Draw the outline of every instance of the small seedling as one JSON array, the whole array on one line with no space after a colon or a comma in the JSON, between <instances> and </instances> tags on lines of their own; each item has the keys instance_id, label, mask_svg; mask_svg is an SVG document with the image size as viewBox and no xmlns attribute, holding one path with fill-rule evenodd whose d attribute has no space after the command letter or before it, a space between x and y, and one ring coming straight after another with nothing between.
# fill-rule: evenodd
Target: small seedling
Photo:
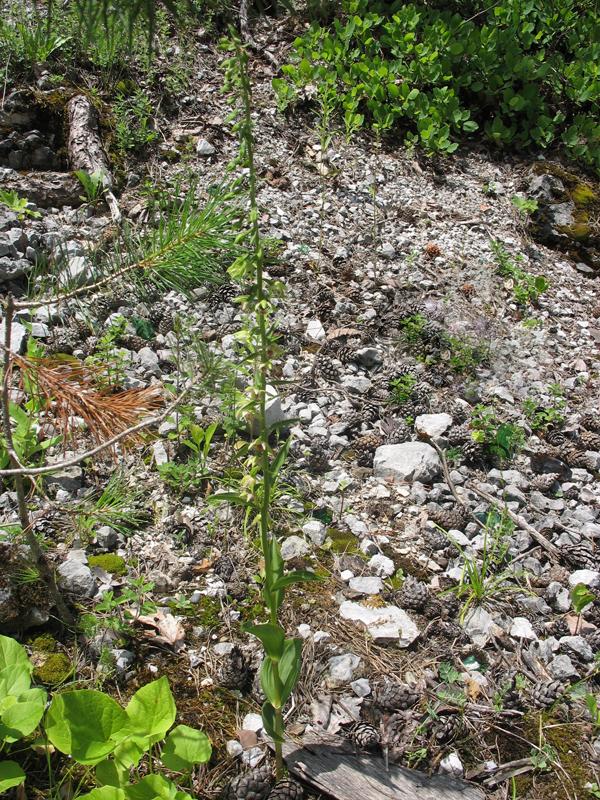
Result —
<instances>
[{"instance_id":1,"label":"small seedling","mask_svg":"<svg viewBox=\"0 0 600 800\"><path fill-rule=\"evenodd\" d=\"M80 197L81 200L93 204L97 202L102 195L105 187L106 174L102 171L98 170L90 174L82 170L78 170L74 173L84 189L85 195Z\"/></svg>"},{"instance_id":2,"label":"small seedling","mask_svg":"<svg viewBox=\"0 0 600 800\"><path fill-rule=\"evenodd\" d=\"M27 216L33 218L37 218L41 217L41 213L33 210L28 207L29 203L28 198L20 197L15 190L4 190L0 189L0 203L18 215L19 220L23 220Z\"/></svg>"},{"instance_id":3,"label":"small seedling","mask_svg":"<svg viewBox=\"0 0 600 800\"><path fill-rule=\"evenodd\" d=\"M538 208L538 203L535 199L523 197L518 195L514 195L511 200L512 204L517 210L520 216L524 219L534 213Z\"/></svg>"}]
</instances>

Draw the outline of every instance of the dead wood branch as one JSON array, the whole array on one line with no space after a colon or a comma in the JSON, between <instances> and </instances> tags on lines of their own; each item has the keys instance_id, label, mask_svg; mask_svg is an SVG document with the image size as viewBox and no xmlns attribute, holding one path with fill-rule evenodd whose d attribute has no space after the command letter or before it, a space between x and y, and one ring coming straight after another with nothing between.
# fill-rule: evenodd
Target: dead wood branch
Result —
<instances>
[{"instance_id":1,"label":"dead wood branch","mask_svg":"<svg viewBox=\"0 0 600 800\"><path fill-rule=\"evenodd\" d=\"M116 199L112 191L113 180L108 158L104 149L99 131L98 113L86 95L75 95L69 102L67 107L69 127L69 134L67 143L70 163L73 170L82 170L90 174L99 173L103 175L104 193L113 220L118 223L121 219L121 213Z\"/></svg>"},{"instance_id":2,"label":"dead wood branch","mask_svg":"<svg viewBox=\"0 0 600 800\"><path fill-rule=\"evenodd\" d=\"M72 625L74 620L57 587L53 570L49 564L37 538L33 532L31 519L28 511L23 477L27 474L27 470L21 464L14 449L10 413L10 388L12 367L10 346L14 313L14 302L12 296L9 292L5 302L5 334L1 399L2 415L2 427L10 462L13 466L14 483L16 491L19 519L32 559L39 569L42 578L46 584L61 620L66 625Z\"/></svg>"},{"instance_id":3,"label":"dead wood branch","mask_svg":"<svg viewBox=\"0 0 600 800\"><path fill-rule=\"evenodd\" d=\"M466 488L484 499L499 510L504 513L520 528L529 533L534 540L548 551L552 555L558 559L560 553L559 549L525 520L521 515L517 515L508 508L505 503L500 502L489 494L477 488L471 484L465 484Z\"/></svg>"}]
</instances>

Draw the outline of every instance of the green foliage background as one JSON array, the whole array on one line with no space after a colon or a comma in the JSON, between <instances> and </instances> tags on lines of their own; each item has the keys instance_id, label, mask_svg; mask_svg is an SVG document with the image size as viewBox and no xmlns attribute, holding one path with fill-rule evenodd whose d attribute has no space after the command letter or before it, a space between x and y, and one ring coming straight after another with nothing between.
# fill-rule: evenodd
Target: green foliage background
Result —
<instances>
[{"instance_id":1,"label":"green foliage background","mask_svg":"<svg viewBox=\"0 0 600 800\"><path fill-rule=\"evenodd\" d=\"M313 96L321 109L335 110L342 116L347 135L367 125L380 134L394 129L402 132L406 145L422 145L430 152L453 153L461 140L483 133L485 138L499 147L544 148L561 143L571 157L600 170L600 6L593 0L501 0L493 5L480 0L448 2L374 3L363 0L344 0L342 14L327 27L314 22L306 33L295 40L290 63L283 67L284 77L272 81L282 109Z\"/></svg>"}]
</instances>

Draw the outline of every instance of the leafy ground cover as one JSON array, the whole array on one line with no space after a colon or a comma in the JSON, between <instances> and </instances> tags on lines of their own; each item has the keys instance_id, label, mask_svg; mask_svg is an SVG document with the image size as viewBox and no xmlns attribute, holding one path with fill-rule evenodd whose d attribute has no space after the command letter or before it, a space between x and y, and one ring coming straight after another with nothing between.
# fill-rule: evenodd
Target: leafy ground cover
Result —
<instances>
[{"instance_id":1,"label":"leafy ground cover","mask_svg":"<svg viewBox=\"0 0 600 800\"><path fill-rule=\"evenodd\" d=\"M27 31L48 46L19 56L24 9L11 8L3 21L10 89L3 104L2 180L22 181L20 191L1 194L3 325L15 312L4 363L0 572L0 786L12 796L64 797L116 800L156 797L298 798L300 787L275 778L266 738L322 733L371 756L384 776L385 762L467 779L487 796L586 798L598 794L598 563L600 446L597 278L592 267L533 240L543 213L576 193L592 225L598 185L575 164L505 159L466 149L429 160L381 135L374 141L355 123L347 139L326 79L314 82L318 110L282 115L279 65L289 62L303 23L294 17L253 19L256 46L245 52L230 36L225 46L186 8L183 34L166 11L156 16L153 53L140 18L131 44L116 36L118 61L99 63L106 39L88 40L68 4L44 32L27 11ZM65 104L83 86L93 99L114 171L121 221L111 217L101 176L75 177L72 204L32 202L35 181L66 163ZM315 76L330 54L324 38L350 24L348 10L322 6L313 37L309 65ZM414 44L439 21L440 42L453 19L430 3L414 26ZM573 26L587 26L596 9L565 4L556 9ZM367 22L374 14L404 32L401 10L355 9ZM534 117L509 113L520 146ZM547 29L549 55L571 48L568 25L562 41ZM524 10L543 28L551 13L534 4ZM145 426L101 451L103 441L138 424ZM452 8L465 20L484 8L463 2ZM485 31L493 19L488 11L466 24ZM500 32L517 24L500 5ZM56 120L44 128L39 110L50 107ZM368 34L355 22L352 45ZM584 58L571 69L593 74ZM457 52L450 65L460 81Z\"/></svg>"}]
</instances>

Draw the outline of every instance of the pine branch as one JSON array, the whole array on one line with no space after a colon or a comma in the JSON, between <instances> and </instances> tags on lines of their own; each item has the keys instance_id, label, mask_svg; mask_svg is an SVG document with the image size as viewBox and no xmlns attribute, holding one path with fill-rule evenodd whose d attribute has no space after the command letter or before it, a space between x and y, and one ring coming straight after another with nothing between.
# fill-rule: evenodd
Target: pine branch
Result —
<instances>
[{"instance_id":1,"label":"pine branch","mask_svg":"<svg viewBox=\"0 0 600 800\"><path fill-rule=\"evenodd\" d=\"M64 291L57 296L14 302L15 310L33 309L45 305L54 304L86 295L103 288L122 278L134 279L142 288L150 282L164 289L190 292L204 282L223 282L226 268L241 253L241 247L236 241L239 210L232 200L233 194L224 188L200 210L195 209L195 191L191 189L179 208L172 205L162 207L157 227L138 236L124 228L121 245L116 248L104 268L108 271L106 275L91 284Z\"/></svg>"},{"instance_id":2,"label":"pine branch","mask_svg":"<svg viewBox=\"0 0 600 800\"><path fill-rule=\"evenodd\" d=\"M114 436L110 439L87 451L72 458L53 464L42 467L5 470L0 470L0 477L21 476L35 476L49 474L80 463L112 447L119 442L145 429L161 422L168 417L183 400L190 390L186 389L159 415L143 420L136 425Z\"/></svg>"},{"instance_id":3,"label":"pine branch","mask_svg":"<svg viewBox=\"0 0 600 800\"><path fill-rule=\"evenodd\" d=\"M64 440L70 437L73 431L74 417L83 419L95 441L99 442L136 424L141 416L151 412L162 405L162 389L157 386L129 390L113 394L98 390L97 385L98 370L94 370L73 357L32 359L13 354L10 361L20 369L23 385L33 394L53 417L61 431Z\"/></svg>"}]
</instances>

